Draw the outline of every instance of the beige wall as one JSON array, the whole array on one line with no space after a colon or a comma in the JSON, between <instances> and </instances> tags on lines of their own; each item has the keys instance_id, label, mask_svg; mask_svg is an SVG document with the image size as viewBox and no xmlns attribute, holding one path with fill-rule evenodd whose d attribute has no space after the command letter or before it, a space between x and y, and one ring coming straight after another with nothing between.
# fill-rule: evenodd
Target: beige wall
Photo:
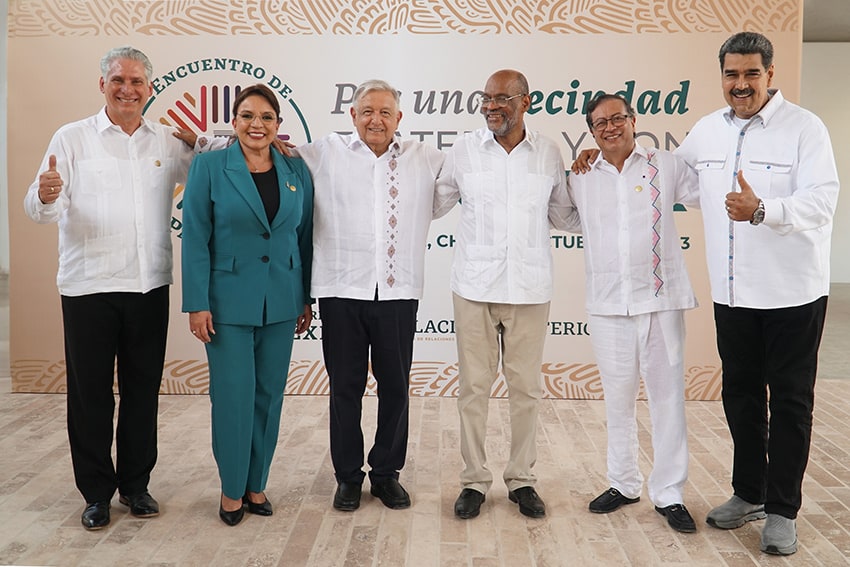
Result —
<instances>
[{"instance_id":1,"label":"beige wall","mask_svg":"<svg viewBox=\"0 0 850 567\"><path fill-rule=\"evenodd\" d=\"M405 116L400 129L405 136L414 131L464 131L483 125L476 114L415 113L412 98L419 89L472 91L481 87L489 72L500 67L518 67L527 73L534 89L546 93L571 89L571 81L579 81L578 94L587 89L619 90L631 79L643 90L673 91L685 79L690 85L687 113L639 115L638 128L662 137L666 131L680 141L696 118L723 105L718 79L717 48L737 27L726 19L737 13L741 21L762 22L777 47L777 61L784 62L776 81L790 99L798 99L800 52L799 18L765 18L763 2L717 1L717 14L647 14L635 0L631 20L603 9L587 13L575 7L525 14L526 4L503 14L454 15L456 3L448 0L406 14L395 3L384 12L340 13L333 22L301 18L297 13L232 9L229 22L202 8L187 15L181 3L168 4L169 10L147 13L142 3L116 3L112 12L66 21L49 0L36 0L19 5L25 11L11 15L9 40L10 130L15 140L9 171L10 186L12 370L14 390L62 391L64 382L59 302L55 286L56 227L36 225L23 215L20 205L25 190L34 177L49 137L61 124L93 114L103 102L97 90L97 60L109 47L129 42L146 51L154 61L156 79L190 61L213 57L234 57L260 65L286 79L314 137L333 130L351 130L350 119L333 111L337 83L387 77L401 89ZM686 258L702 307L688 314L687 375L689 398L716 399L720 390L699 214L687 211L676 218L681 232L692 239ZM588 337L551 333L547 340L542 372L548 397L602 397ZM164 385L164 392L205 392L207 381L203 350L186 332L185 316L179 313L179 276L177 272ZM421 333L417 338L411 391L416 395L454 395L457 378L453 335ZM581 250L555 250L558 288L552 307L552 325L585 321ZM420 310L420 321L451 321L448 285L451 248L434 247L427 255L428 282ZM327 384L318 341L298 341L290 370L289 393L326 393ZM200 84L236 81L238 72L184 78L157 95L147 117L166 120L176 100L196 95ZM528 125L557 140L568 163L573 155L565 136L575 139L587 130L580 114L540 114L528 117ZM454 232L456 213L433 224L430 242ZM306 142L306 133L293 128L294 142ZM437 18L434 5L441 4L446 20ZM498 383L495 395L505 395L504 383ZM318 10L318 2L305 2L304 7ZM245 2L263 8L270 3ZM298 123L290 116L285 125Z\"/></svg>"}]
</instances>

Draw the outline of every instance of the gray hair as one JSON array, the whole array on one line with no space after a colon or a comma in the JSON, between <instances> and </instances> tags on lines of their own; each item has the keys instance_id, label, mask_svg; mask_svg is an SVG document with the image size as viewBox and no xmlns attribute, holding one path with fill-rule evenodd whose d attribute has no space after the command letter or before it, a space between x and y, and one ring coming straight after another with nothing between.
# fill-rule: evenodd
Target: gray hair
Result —
<instances>
[{"instance_id":1,"label":"gray hair","mask_svg":"<svg viewBox=\"0 0 850 567\"><path fill-rule=\"evenodd\" d=\"M112 49L104 55L100 62L101 71L103 79L107 79L108 73L113 62L119 59L129 59L141 62L144 65L147 81L151 81L153 74L153 68L150 59L141 51L130 46L117 47Z\"/></svg>"},{"instance_id":2,"label":"gray hair","mask_svg":"<svg viewBox=\"0 0 850 567\"><path fill-rule=\"evenodd\" d=\"M360 84L355 91L353 99L353 104L356 108L362 98L372 92L391 92L395 100L397 111L400 106L400 95L397 89L396 89L387 82L382 80L369 80Z\"/></svg>"},{"instance_id":3,"label":"gray hair","mask_svg":"<svg viewBox=\"0 0 850 567\"><path fill-rule=\"evenodd\" d=\"M722 71L725 61L725 56L730 53L743 55L760 54L764 68L768 69L773 62L774 53L772 44L768 38L761 34L753 32L741 32L732 36L725 41L721 47L719 53L719 60Z\"/></svg>"}]
</instances>

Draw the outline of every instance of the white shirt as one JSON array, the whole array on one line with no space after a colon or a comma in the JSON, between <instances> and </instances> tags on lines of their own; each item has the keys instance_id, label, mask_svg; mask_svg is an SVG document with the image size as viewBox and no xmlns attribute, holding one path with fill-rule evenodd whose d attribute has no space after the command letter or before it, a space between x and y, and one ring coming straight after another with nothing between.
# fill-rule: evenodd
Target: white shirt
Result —
<instances>
[{"instance_id":1,"label":"white shirt","mask_svg":"<svg viewBox=\"0 0 850 567\"><path fill-rule=\"evenodd\" d=\"M771 99L744 129L735 125L731 109L724 108L700 119L675 153L684 158L698 173L706 242L706 251L713 301L722 305L763 309L803 305L828 294L831 231L839 188L839 183L828 130L817 116L783 99L781 92L771 90ZM725 194L740 190L734 176L738 169L764 203L765 219L761 225L729 221L725 209Z\"/></svg>"},{"instance_id":2,"label":"white shirt","mask_svg":"<svg viewBox=\"0 0 850 567\"><path fill-rule=\"evenodd\" d=\"M468 300L512 304L538 304L550 301L552 294L553 267L550 240L550 217L565 215L568 208L564 164L555 142L527 129L525 138L508 154L496 140L490 130L482 128L459 137L448 153L443 172L438 180L437 213L445 212L461 199L461 219L457 230L451 285L453 292Z\"/></svg>"},{"instance_id":3,"label":"white shirt","mask_svg":"<svg viewBox=\"0 0 850 567\"><path fill-rule=\"evenodd\" d=\"M379 300L421 299L424 281L424 260L429 226L433 216L434 186L445 156L435 148L413 140L395 140L387 151L379 157L355 134L342 135L333 133L315 142L297 148L295 154L304 159L313 177L314 191L314 222L311 297L332 297L373 300L377 286Z\"/></svg>"},{"instance_id":4,"label":"white shirt","mask_svg":"<svg viewBox=\"0 0 850 567\"><path fill-rule=\"evenodd\" d=\"M555 226L573 231L579 227L583 235L586 276L586 305L588 313L596 315L635 315L668 310L695 308L697 304L688 276L675 223L673 207L677 202L691 207L698 202L697 174L681 159L668 152L637 146L625 161L621 173L600 154L589 173L567 176L569 194L579 213L581 226Z\"/></svg>"},{"instance_id":5,"label":"white shirt","mask_svg":"<svg viewBox=\"0 0 850 567\"><path fill-rule=\"evenodd\" d=\"M184 182L194 153L186 144L171 135L174 129L142 118L142 124L131 136L112 123L103 108L97 115L62 126L54 135L49 144L39 170L46 171L50 154L57 157L57 169L64 182L59 198L51 204L43 204L38 197L38 176L29 188L24 202L25 214L38 223L59 222L59 264L57 283L61 295L76 296L107 292L145 292L172 283L171 211L176 183Z\"/></svg>"}]
</instances>

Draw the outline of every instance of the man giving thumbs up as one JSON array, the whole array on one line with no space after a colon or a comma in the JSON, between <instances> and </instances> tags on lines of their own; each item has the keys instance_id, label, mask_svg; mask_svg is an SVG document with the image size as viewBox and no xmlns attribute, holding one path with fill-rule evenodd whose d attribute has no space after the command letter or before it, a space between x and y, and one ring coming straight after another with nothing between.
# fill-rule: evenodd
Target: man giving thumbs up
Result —
<instances>
[{"instance_id":1,"label":"man giving thumbs up","mask_svg":"<svg viewBox=\"0 0 850 567\"><path fill-rule=\"evenodd\" d=\"M173 136L174 130L141 117L151 92L152 65L144 53L130 47L112 49L101 61L100 89L106 104L96 115L64 126L53 135L37 177L25 197L25 211L35 222L59 224L59 268L57 278L63 313L66 364L68 431L76 485L87 503L80 521L89 530L101 529L110 523L110 502L117 488L120 502L136 517L158 516L159 506L147 489L157 455L157 407L165 353L172 264L170 225L174 185L184 181L194 154L191 148ZM120 399L116 440L117 462L112 461L114 396L113 385L116 359Z\"/></svg>"}]
</instances>

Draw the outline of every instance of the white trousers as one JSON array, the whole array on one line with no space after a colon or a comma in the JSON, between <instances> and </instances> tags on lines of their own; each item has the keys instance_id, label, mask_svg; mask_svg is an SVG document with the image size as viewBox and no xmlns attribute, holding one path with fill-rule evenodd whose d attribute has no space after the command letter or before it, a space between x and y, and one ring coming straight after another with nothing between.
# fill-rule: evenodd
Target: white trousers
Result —
<instances>
[{"instance_id":1,"label":"white trousers","mask_svg":"<svg viewBox=\"0 0 850 567\"><path fill-rule=\"evenodd\" d=\"M684 314L681 309L630 316L607 316L589 315L591 338L601 376L606 406L608 441L607 460L609 484L627 497L634 498L641 494L644 479L638 467L638 441L636 417L636 400L642 375L649 404L652 428L653 466L648 483L649 498L656 506L663 507L683 502L683 489L688 473L688 454L686 422L684 404Z\"/></svg>"}]
</instances>

